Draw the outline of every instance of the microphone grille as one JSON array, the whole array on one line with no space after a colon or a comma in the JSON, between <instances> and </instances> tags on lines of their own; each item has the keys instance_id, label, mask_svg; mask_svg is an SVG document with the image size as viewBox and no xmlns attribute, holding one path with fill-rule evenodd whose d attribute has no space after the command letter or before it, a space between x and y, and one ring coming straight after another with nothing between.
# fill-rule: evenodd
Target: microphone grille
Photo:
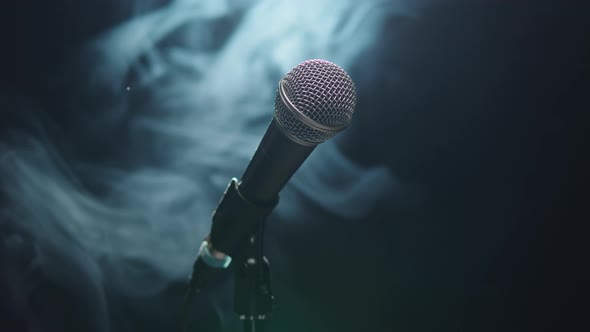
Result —
<instances>
[{"instance_id":1,"label":"microphone grille","mask_svg":"<svg viewBox=\"0 0 590 332\"><path fill-rule=\"evenodd\" d=\"M351 122L356 102L356 94L354 85L349 75L339 66L326 60L312 59L303 62L287 73L280 83L275 102L275 116L280 126L293 140L305 145L316 145L323 142L345 128Z\"/></svg>"}]
</instances>

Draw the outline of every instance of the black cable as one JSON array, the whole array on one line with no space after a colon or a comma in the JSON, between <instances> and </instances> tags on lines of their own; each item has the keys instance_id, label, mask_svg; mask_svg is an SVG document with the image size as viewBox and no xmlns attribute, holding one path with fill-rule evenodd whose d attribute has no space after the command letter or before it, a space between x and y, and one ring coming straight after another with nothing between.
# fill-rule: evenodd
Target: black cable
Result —
<instances>
[{"instance_id":1,"label":"black cable","mask_svg":"<svg viewBox=\"0 0 590 332\"><path fill-rule=\"evenodd\" d=\"M180 317L180 321L181 331L184 332L189 332L188 317L189 310L194 299L196 293L197 293L190 285L187 291L184 296L183 304L181 310Z\"/></svg>"},{"instance_id":2,"label":"black cable","mask_svg":"<svg viewBox=\"0 0 590 332\"><path fill-rule=\"evenodd\" d=\"M200 293L203 285L207 283L210 278L211 280L216 269L207 266L199 256L193 265L193 270L189 280L188 288L184 296L183 303L180 314L180 326L182 332L188 332L188 321L189 323L188 315L192 304L196 295Z\"/></svg>"},{"instance_id":3,"label":"black cable","mask_svg":"<svg viewBox=\"0 0 590 332\"><path fill-rule=\"evenodd\" d=\"M196 291L192 285L192 281L193 277L192 275L189 282L189 286L183 298L183 302L180 313L180 319L179 317L181 332L188 332L188 315L189 311L194 299Z\"/></svg>"}]
</instances>

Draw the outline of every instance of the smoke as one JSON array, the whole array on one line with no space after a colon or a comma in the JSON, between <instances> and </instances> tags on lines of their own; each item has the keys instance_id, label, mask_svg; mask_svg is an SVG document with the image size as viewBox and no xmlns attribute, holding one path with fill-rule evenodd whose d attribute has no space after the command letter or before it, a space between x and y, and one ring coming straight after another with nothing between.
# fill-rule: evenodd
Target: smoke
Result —
<instances>
[{"instance_id":1,"label":"smoke","mask_svg":"<svg viewBox=\"0 0 590 332\"><path fill-rule=\"evenodd\" d=\"M229 179L242 173L272 117L272 105L278 81L289 69L308 58L324 58L349 69L362 52L371 47L384 20L393 15L410 15L409 9L390 1L201 1L179 0L133 17L90 41L70 58L60 77L50 77L51 91L65 120L37 117L33 108L26 111L35 124L26 131L13 131L0 146L0 189L8 203L2 213L3 223L12 224L41 248L49 247L66 252L98 289L108 286L129 297L154 296L164 290L171 281L185 279L200 243L210 227L210 216ZM344 157L331 141L319 146L286 189L286 197L277 208L276 216L294 216L298 208L295 196L303 195L343 218L359 217L366 213L377 199L395 188L393 177L386 168L362 169ZM40 261L42 270L58 271L60 262Z\"/></svg>"}]
</instances>

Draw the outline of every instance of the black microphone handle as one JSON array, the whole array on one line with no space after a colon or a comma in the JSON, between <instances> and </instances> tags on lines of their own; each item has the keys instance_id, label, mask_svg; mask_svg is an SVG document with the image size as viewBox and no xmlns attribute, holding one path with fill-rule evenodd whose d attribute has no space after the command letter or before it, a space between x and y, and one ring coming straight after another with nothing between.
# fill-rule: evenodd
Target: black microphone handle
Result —
<instances>
[{"instance_id":1,"label":"black microphone handle","mask_svg":"<svg viewBox=\"0 0 590 332\"><path fill-rule=\"evenodd\" d=\"M276 200L279 193L288 181L314 149L316 145L310 146L302 145L294 142L281 130L280 126L277 122L276 118L273 118L255 153L245 171L239 183L239 190L245 199L254 204L261 204L265 205Z\"/></svg>"},{"instance_id":2,"label":"black microphone handle","mask_svg":"<svg viewBox=\"0 0 590 332\"><path fill-rule=\"evenodd\" d=\"M276 119L273 118L255 153L245 171L240 181L232 179L220 201L213 215L213 220L209 236L212 247L216 250L230 256L239 255L240 249L247 245L249 239L278 203L280 191L316 146L307 146L296 143L289 138L282 130Z\"/></svg>"}]
</instances>

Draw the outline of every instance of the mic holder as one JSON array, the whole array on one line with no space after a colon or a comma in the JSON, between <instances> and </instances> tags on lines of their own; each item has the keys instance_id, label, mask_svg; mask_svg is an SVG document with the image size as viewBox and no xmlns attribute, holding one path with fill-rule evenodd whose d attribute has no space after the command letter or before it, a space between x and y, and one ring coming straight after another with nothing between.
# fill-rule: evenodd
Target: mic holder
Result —
<instances>
[{"instance_id":1,"label":"mic holder","mask_svg":"<svg viewBox=\"0 0 590 332\"><path fill-rule=\"evenodd\" d=\"M234 311L243 322L243 328L245 332L264 332L264 321L271 316L273 297L271 289L269 261L263 254L264 225L267 217L278 203L278 194L273 201L266 203L253 203L249 201L240 193L238 182L234 177L230 182L213 216L213 220L210 237L213 248L230 256L234 261L235 284L234 293Z\"/></svg>"},{"instance_id":2,"label":"mic holder","mask_svg":"<svg viewBox=\"0 0 590 332\"><path fill-rule=\"evenodd\" d=\"M249 246L243 259L239 260L236 265L235 270L234 307L235 312L243 322L243 330L246 332L263 332L265 320L270 317L272 310L273 298L270 280L270 268L268 259L263 254L263 243L264 223L261 226L255 235L251 237Z\"/></svg>"},{"instance_id":3,"label":"mic holder","mask_svg":"<svg viewBox=\"0 0 590 332\"><path fill-rule=\"evenodd\" d=\"M249 247L249 242L251 238L265 221L267 217L278 203L278 194L274 200L267 202L250 202L240 193L237 178L232 178L217 208L214 212L210 235L209 236L214 249L231 257L238 256L243 249Z\"/></svg>"}]
</instances>

